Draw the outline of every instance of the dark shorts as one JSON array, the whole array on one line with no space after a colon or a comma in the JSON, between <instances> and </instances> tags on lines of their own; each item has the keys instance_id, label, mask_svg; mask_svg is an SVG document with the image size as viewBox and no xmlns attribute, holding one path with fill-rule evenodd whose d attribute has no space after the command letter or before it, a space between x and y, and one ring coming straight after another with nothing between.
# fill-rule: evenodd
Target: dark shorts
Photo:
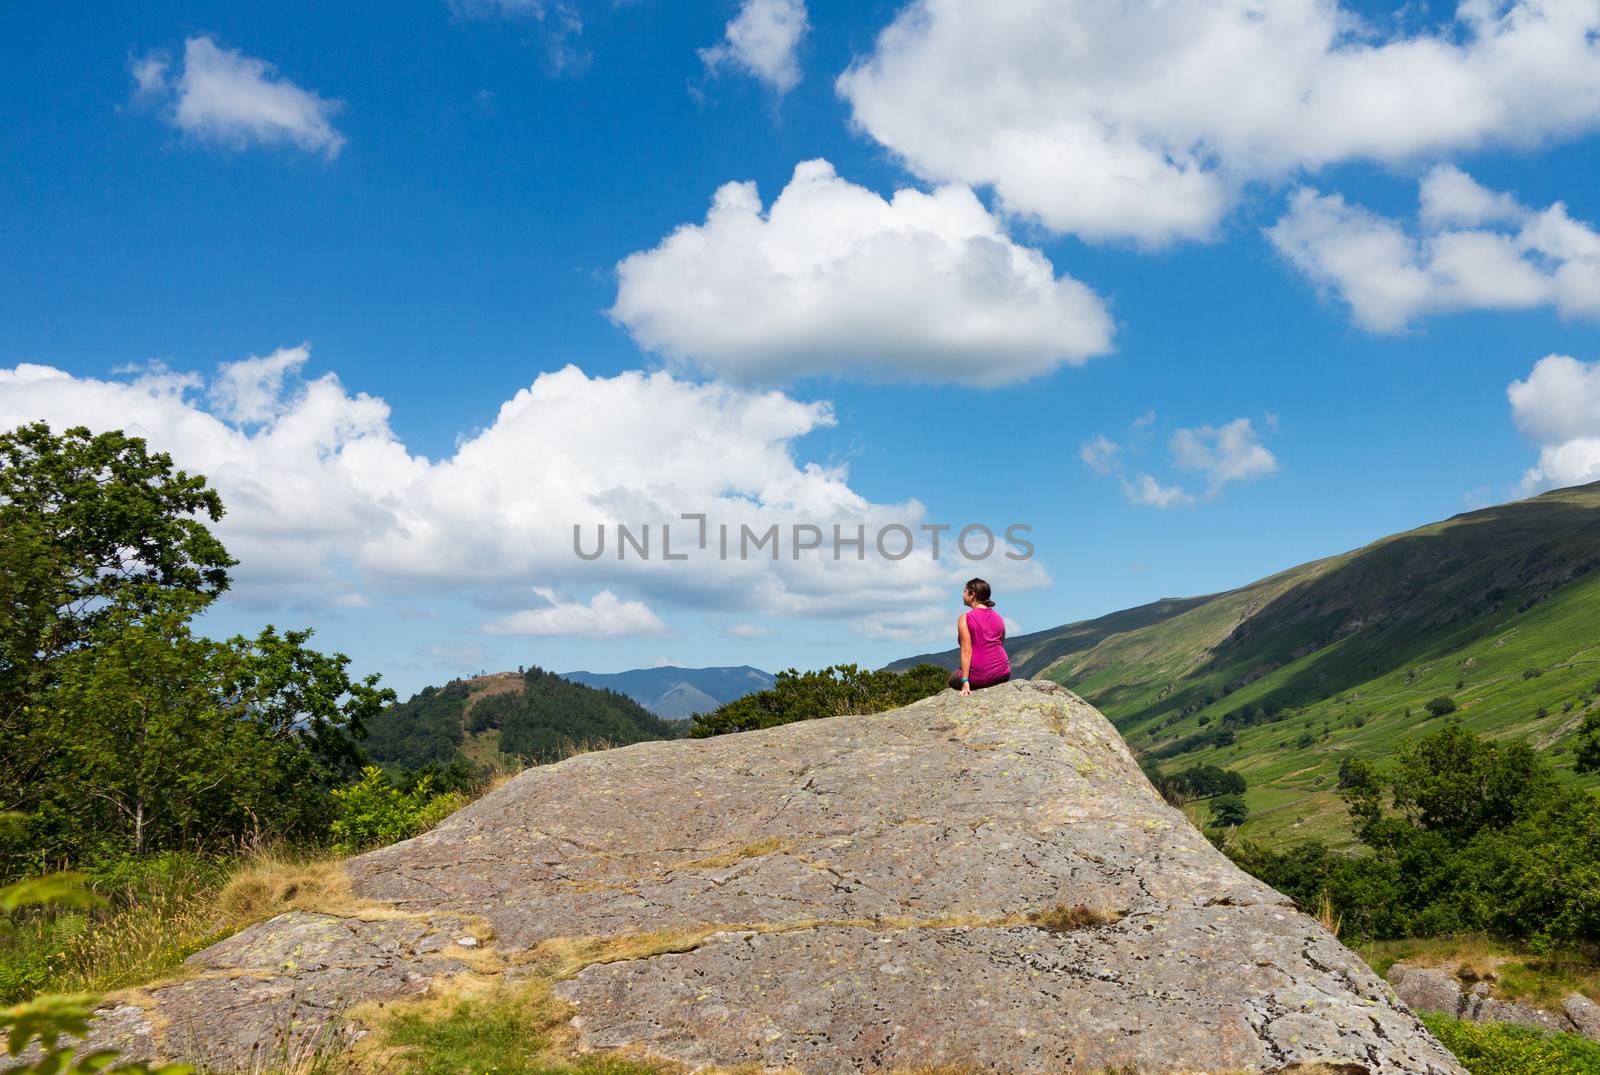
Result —
<instances>
[{"instance_id":1,"label":"dark shorts","mask_svg":"<svg viewBox=\"0 0 1600 1075\"><path fill-rule=\"evenodd\" d=\"M988 680L980 682L972 681L969 686L974 690L1006 682L1010 679L1009 673L996 679ZM961 685L961 675L958 668L950 673L948 684L951 689L959 690Z\"/></svg>"}]
</instances>

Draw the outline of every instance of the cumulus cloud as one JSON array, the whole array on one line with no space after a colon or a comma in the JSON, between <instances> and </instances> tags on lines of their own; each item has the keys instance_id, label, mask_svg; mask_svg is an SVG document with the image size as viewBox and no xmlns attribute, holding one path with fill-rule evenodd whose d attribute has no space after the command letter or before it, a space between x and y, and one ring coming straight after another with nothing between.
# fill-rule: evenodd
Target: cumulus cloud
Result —
<instances>
[{"instance_id":1,"label":"cumulus cloud","mask_svg":"<svg viewBox=\"0 0 1600 1075\"><path fill-rule=\"evenodd\" d=\"M1277 471L1277 461L1273 453L1261 444L1250 420L1246 418L1238 418L1219 427L1204 425L1190 429L1179 429L1173 435L1170 445L1174 465L1178 468L1201 471L1212 490L1230 482L1255 480Z\"/></svg>"},{"instance_id":2,"label":"cumulus cloud","mask_svg":"<svg viewBox=\"0 0 1600 1075\"><path fill-rule=\"evenodd\" d=\"M1160 509L1188 506L1219 495L1225 485L1235 482L1254 481L1273 473L1279 468L1275 455L1261 443L1250 419L1240 417L1220 426L1204 425L1176 430L1167 444L1172 468L1200 472L1205 487L1196 491L1177 483L1163 483L1152 474L1133 467L1127 461L1130 446L1114 441L1103 434L1096 434L1080 447L1080 460L1096 473L1117 478L1129 502ZM1136 434L1153 424L1153 412L1134 421L1132 428Z\"/></svg>"},{"instance_id":3,"label":"cumulus cloud","mask_svg":"<svg viewBox=\"0 0 1600 1075\"><path fill-rule=\"evenodd\" d=\"M1525 492L1582 484L1600 480L1600 362L1584 363L1570 356L1552 354L1538 361L1526 380L1512 382L1507 391L1516 426L1541 449L1538 464L1525 473L1522 484Z\"/></svg>"},{"instance_id":4,"label":"cumulus cloud","mask_svg":"<svg viewBox=\"0 0 1600 1075\"><path fill-rule=\"evenodd\" d=\"M867 379L995 385L1024 379L1110 351L1113 327L1104 303L1086 286L1056 271L1040 251L1014 243L971 191L961 186L897 191L890 200L838 177L827 161L802 162L779 197L765 211L754 183L728 183L718 190L704 224L684 224L652 250L633 254L618 265L619 293L609 313L644 347L736 381L769 380L832 373Z\"/></svg>"},{"instance_id":5,"label":"cumulus cloud","mask_svg":"<svg viewBox=\"0 0 1600 1075\"><path fill-rule=\"evenodd\" d=\"M221 46L207 35L186 39L181 71L169 78L167 58L156 52L134 61L131 69L136 85L136 99L142 102L162 101L162 115L170 124L191 138L239 150L251 145L287 145L332 159L339 154L347 140L333 125L332 118L343 105L340 101L325 99L279 75L273 64Z\"/></svg>"},{"instance_id":6,"label":"cumulus cloud","mask_svg":"<svg viewBox=\"0 0 1600 1075\"><path fill-rule=\"evenodd\" d=\"M1412 33L1376 26L1332 0L1141 0L1112 4L1083 0L914 0L880 36L873 51L837 81L858 126L927 180L992 186L1007 209L1090 239L1130 239L1148 245L1208 237L1245 187L1348 160L1399 162L1494 144L1523 148L1600 126L1600 6L1589 0L1461 0L1448 23Z\"/></svg>"},{"instance_id":7,"label":"cumulus cloud","mask_svg":"<svg viewBox=\"0 0 1600 1075\"><path fill-rule=\"evenodd\" d=\"M946 604L974 567L946 544L936 560L926 542L904 560L882 554L871 538L892 523L916 529L926 521L920 502L873 503L851 488L846 468L796 459L796 440L835 421L828 403L679 379L666 372L591 378L575 367L543 374L500 406L493 419L440 460L414 452L393 432L384 400L346 388L334 373L306 376L307 348L299 346L225 365L209 377L155 367L113 379L79 377L39 364L0 370L0 430L42 418L58 428L124 429L172 455L178 466L206 475L228 506L218 533L238 559L233 599L264 605L355 605L353 596L406 603L446 593L507 614L507 595L547 586L553 593L591 595L578 618L569 599L496 621L503 632L557 623L647 622L630 604L653 610L693 608L761 616L859 617L852 629L869 631L878 618ZM982 563L986 576L1011 589L1049 584L1037 561L1007 561L998 553ZM794 523L869 539L835 559L829 542L799 555L788 535ZM738 556L742 527L763 536L772 525L783 529L783 549ZM640 537L648 525L651 558L619 554L618 525ZM585 561L573 549L576 526L588 551L599 526L608 529L605 556ZM665 560L661 525L671 522L673 554L693 553L688 560ZM709 541L698 549L698 524L680 520L683 513L705 514ZM720 526L733 534L729 559L716 555Z\"/></svg>"},{"instance_id":8,"label":"cumulus cloud","mask_svg":"<svg viewBox=\"0 0 1600 1075\"><path fill-rule=\"evenodd\" d=\"M798 54L800 44L809 27L805 0L743 0L739 13L726 25L723 42L698 52L708 71L715 73L727 65L742 70L780 94L786 93L799 83L801 76Z\"/></svg>"},{"instance_id":9,"label":"cumulus cloud","mask_svg":"<svg viewBox=\"0 0 1600 1075\"><path fill-rule=\"evenodd\" d=\"M496 635L541 636L617 637L667 634L667 627L648 606L638 601L620 599L608 589L601 590L587 603L561 600L550 587L535 587L535 593L546 602L543 607L519 611L485 625L485 632Z\"/></svg>"},{"instance_id":10,"label":"cumulus cloud","mask_svg":"<svg viewBox=\"0 0 1600 1075\"><path fill-rule=\"evenodd\" d=\"M1288 213L1267 232L1274 246L1315 284L1345 301L1358 324L1374 332L1398 332L1426 314L1479 310L1515 310L1550 305L1566 316L1600 316L1600 235L1589 225L1572 219L1560 201L1541 211L1524 208L1512 195L1487 190L1454 166L1440 165L1421 180L1417 221L1411 228L1333 196L1302 188L1293 195Z\"/></svg>"}]
</instances>

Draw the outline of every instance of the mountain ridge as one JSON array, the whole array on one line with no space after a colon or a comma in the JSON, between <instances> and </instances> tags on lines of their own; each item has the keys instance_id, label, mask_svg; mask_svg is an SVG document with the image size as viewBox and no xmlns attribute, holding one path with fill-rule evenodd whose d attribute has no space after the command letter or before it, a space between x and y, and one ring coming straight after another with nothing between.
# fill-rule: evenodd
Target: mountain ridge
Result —
<instances>
[{"instance_id":1,"label":"mountain ridge","mask_svg":"<svg viewBox=\"0 0 1600 1075\"><path fill-rule=\"evenodd\" d=\"M613 690L626 695L658 716L670 720L685 719L699 712L706 712L751 693L771 688L776 680L773 675L750 665L691 668L672 665L663 665L611 673L580 671L560 673L564 678L595 688Z\"/></svg>"}]
</instances>

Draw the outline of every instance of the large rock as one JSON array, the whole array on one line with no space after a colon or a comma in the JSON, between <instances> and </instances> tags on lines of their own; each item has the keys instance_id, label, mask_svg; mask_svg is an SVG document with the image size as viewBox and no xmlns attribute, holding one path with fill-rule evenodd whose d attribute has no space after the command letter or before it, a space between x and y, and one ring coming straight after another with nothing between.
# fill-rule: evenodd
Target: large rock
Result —
<instances>
[{"instance_id":1,"label":"large rock","mask_svg":"<svg viewBox=\"0 0 1600 1075\"><path fill-rule=\"evenodd\" d=\"M224 944L199 955L185 1004L208 990L228 1016L195 1028L191 1047L163 1035L168 999L154 996L154 1054L200 1049L221 1062L254 1039L228 1000L246 963L266 982L320 982L348 960L365 968L339 978L340 998L400 994L450 973L447 946L421 951L458 914L488 923L501 966L543 940L677 931L676 942L584 968L560 985L585 1049L627 1046L691 1066L747 1064L828 1073L956 1063L994 1071L1091 1071L1126 1066L1142 1072L1287 1071L1320 1061L1344 1072L1444 1075L1463 1070L1357 958L1278 893L1239 871L1152 790L1111 725L1078 697L1052 684L1018 681L961 697L952 691L888 714L822 720L711 740L640 744L528 771L420 838L352 860L354 889L417 928L386 962L335 951L317 959L287 935L307 925L281 919L262 925L242 960ZM280 961L282 944L303 953Z\"/></svg>"},{"instance_id":2,"label":"large rock","mask_svg":"<svg viewBox=\"0 0 1600 1075\"><path fill-rule=\"evenodd\" d=\"M1576 1033L1600 1041L1600 1005L1578 993L1565 998L1561 1013L1494 997L1488 982L1480 981L1467 988L1462 985L1460 968L1453 964L1430 966L1399 962L1390 967L1387 978L1399 999L1417 1011L1443 1013L1459 1019L1481 1023L1511 1023L1555 1033Z\"/></svg>"}]
</instances>

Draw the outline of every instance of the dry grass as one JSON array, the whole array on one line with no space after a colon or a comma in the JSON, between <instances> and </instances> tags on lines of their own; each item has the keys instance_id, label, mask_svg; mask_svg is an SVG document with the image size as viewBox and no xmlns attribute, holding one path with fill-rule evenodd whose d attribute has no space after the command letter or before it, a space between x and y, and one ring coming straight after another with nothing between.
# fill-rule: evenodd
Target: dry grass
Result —
<instances>
[{"instance_id":1,"label":"dry grass","mask_svg":"<svg viewBox=\"0 0 1600 1075\"><path fill-rule=\"evenodd\" d=\"M1342 917L1336 910L1328 892L1325 889L1320 898L1314 917L1318 923L1336 938L1340 935L1342 924Z\"/></svg>"},{"instance_id":2,"label":"dry grass","mask_svg":"<svg viewBox=\"0 0 1600 1075\"><path fill-rule=\"evenodd\" d=\"M292 910L334 913L352 913L362 905L351 892L349 879L339 859L328 857L313 857L270 851L254 857L234 873L217 896L217 909L222 918L237 928Z\"/></svg>"},{"instance_id":3,"label":"dry grass","mask_svg":"<svg viewBox=\"0 0 1600 1075\"><path fill-rule=\"evenodd\" d=\"M795 841L772 837L742 847L729 852L675 865L670 869L677 870L696 868L723 868L735 865L742 861L788 850L795 846Z\"/></svg>"},{"instance_id":4,"label":"dry grass","mask_svg":"<svg viewBox=\"0 0 1600 1075\"><path fill-rule=\"evenodd\" d=\"M1094 908L1081 904L1072 905L1059 904L1046 910L1033 912L1026 917L1028 923L1052 933L1064 933L1111 924L1119 921L1123 916L1121 912Z\"/></svg>"}]
</instances>

